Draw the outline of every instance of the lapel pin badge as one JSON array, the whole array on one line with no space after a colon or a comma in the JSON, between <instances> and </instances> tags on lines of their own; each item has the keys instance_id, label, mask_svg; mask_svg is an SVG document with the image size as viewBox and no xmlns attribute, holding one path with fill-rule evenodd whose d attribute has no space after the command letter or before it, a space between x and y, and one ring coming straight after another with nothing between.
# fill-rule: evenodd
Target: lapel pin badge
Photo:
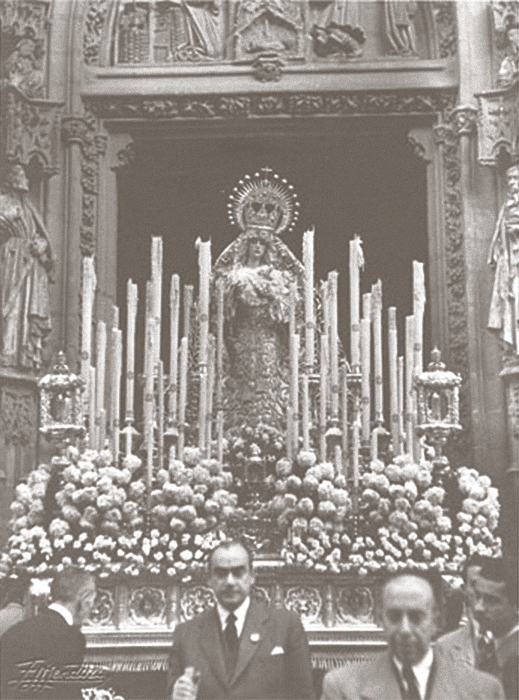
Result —
<instances>
[{"instance_id":1,"label":"lapel pin badge","mask_svg":"<svg viewBox=\"0 0 519 700\"><path fill-rule=\"evenodd\" d=\"M260 636L259 633L252 633L250 636L250 641L254 643L256 643L260 640Z\"/></svg>"}]
</instances>

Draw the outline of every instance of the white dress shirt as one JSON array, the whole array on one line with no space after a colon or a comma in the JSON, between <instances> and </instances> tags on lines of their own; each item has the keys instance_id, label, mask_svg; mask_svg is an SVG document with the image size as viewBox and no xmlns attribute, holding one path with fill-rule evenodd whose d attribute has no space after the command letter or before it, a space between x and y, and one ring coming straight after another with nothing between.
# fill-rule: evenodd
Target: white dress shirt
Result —
<instances>
[{"instance_id":1,"label":"white dress shirt","mask_svg":"<svg viewBox=\"0 0 519 700\"><path fill-rule=\"evenodd\" d=\"M217 608L222 630L226 630L227 618L232 611L236 617L236 626L238 638L240 638L244 625L246 616L250 603L250 597L247 597L243 602L236 610L230 611L225 608L217 601Z\"/></svg>"},{"instance_id":2,"label":"white dress shirt","mask_svg":"<svg viewBox=\"0 0 519 700\"><path fill-rule=\"evenodd\" d=\"M74 622L73 615L70 610L58 602L52 602L48 607L49 610L52 610L60 614L65 620L69 626L73 626Z\"/></svg>"},{"instance_id":3,"label":"white dress shirt","mask_svg":"<svg viewBox=\"0 0 519 700\"><path fill-rule=\"evenodd\" d=\"M421 661L418 664L411 666L416 679L416 681L422 700L426 697L427 686L434 657L432 649L430 646L427 652ZM395 657L392 657L402 677L403 665L400 660Z\"/></svg>"}]
</instances>

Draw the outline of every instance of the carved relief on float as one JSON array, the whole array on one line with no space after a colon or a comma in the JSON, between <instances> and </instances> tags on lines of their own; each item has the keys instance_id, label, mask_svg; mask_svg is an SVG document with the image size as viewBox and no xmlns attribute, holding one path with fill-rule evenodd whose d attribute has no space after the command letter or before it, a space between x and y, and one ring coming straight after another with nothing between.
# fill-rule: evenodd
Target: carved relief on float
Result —
<instances>
[{"instance_id":1,"label":"carved relief on float","mask_svg":"<svg viewBox=\"0 0 519 700\"><path fill-rule=\"evenodd\" d=\"M129 602L129 609L130 617L134 624L152 626L159 626L165 624L166 599L164 590L153 587L142 587L132 591Z\"/></svg>"},{"instance_id":2,"label":"carved relief on float","mask_svg":"<svg viewBox=\"0 0 519 700\"><path fill-rule=\"evenodd\" d=\"M183 592L180 601L181 620L190 620L195 616L215 606L215 598L213 592L210 588L203 586L192 586Z\"/></svg>"},{"instance_id":3,"label":"carved relief on float","mask_svg":"<svg viewBox=\"0 0 519 700\"><path fill-rule=\"evenodd\" d=\"M297 613L304 625L319 624L321 621L321 611L323 603L322 597L320 592L317 588L311 587L297 586L287 590L284 599L284 604L287 609Z\"/></svg>"},{"instance_id":4,"label":"carved relief on float","mask_svg":"<svg viewBox=\"0 0 519 700\"><path fill-rule=\"evenodd\" d=\"M115 624L113 619L114 615L115 605L113 592L105 589L97 588L96 597L93 610L90 614L87 624L91 626L109 626Z\"/></svg>"},{"instance_id":5,"label":"carved relief on float","mask_svg":"<svg viewBox=\"0 0 519 700\"><path fill-rule=\"evenodd\" d=\"M337 617L341 623L350 625L369 624L375 624L374 615L375 605L372 592L369 588L362 586L357 586L349 588L342 588L337 591L336 606Z\"/></svg>"}]
</instances>

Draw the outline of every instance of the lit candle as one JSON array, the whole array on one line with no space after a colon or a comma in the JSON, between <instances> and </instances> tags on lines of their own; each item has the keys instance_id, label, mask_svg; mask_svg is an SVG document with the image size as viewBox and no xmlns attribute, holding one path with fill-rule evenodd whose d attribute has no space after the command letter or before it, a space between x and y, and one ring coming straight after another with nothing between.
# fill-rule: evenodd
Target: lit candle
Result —
<instances>
[{"instance_id":1,"label":"lit candle","mask_svg":"<svg viewBox=\"0 0 519 700\"><path fill-rule=\"evenodd\" d=\"M314 348L315 338L315 321L314 298L314 236L315 230L313 229L304 232L303 237L303 254L304 276L305 300L305 354L307 366L312 370L315 359L315 352Z\"/></svg>"},{"instance_id":2,"label":"lit candle","mask_svg":"<svg viewBox=\"0 0 519 700\"><path fill-rule=\"evenodd\" d=\"M399 414L398 391L398 336L396 314L396 307L390 307L388 310L388 341L390 393L390 421L393 449L396 454L400 454L400 435Z\"/></svg>"},{"instance_id":3,"label":"lit candle","mask_svg":"<svg viewBox=\"0 0 519 700\"><path fill-rule=\"evenodd\" d=\"M327 405L328 383L328 360L329 356L328 343L328 337L326 333L321 333L320 356L320 390L319 413L319 448L320 458L322 462L326 462L326 440L327 418Z\"/></svg>"},{"instance_id":4,"label":"lit candle","mask_svg":"<svg viewBox=\"0 0 519 700\"><path fill-rule=\"evenodd\" d=\"M209 322L210 279L211 273L211 241L202 242L198 240L199 285L199 362L200 368L207 365Z\"/></svg>"},{"instance_id":5,"label":"lit candle","mask_svg":"<svg viewBox=\"0 0 519 700\"><path fill-rule=\"evenodd\" d=\"M145 381L143 401L144 436L145 440L146 464L146 471L148 494L150 493L153 475L153 454L154 386L155 332L155 322L152 303L153 299L152 290L152 282L147 282L147 314L145 332Z\"/></svg>"},{"instance_id":6,"label":"lit candle","mask_svg":"<svg viewBox=\"0 0 519 700\"><path fill-rule=\"evenodd\" d=\"M329 306L330 336L330 369L331 391L331 416L333 421L338 421L339 405L339 368L338 345L338 274L335 270L328 274Z\"/></svg>"},{"instance_id":7,"label":"lit candle","mask_svg":"<svg viewBox=\"0 0 519 700\"><path fill-rule=\"evenodd\" d=\"M358 418L354 420L352 428L352 458L354 490L357 494L359 486L359 464L360 442L360 431L361 427Z\"/></svg>"},{"instance_id":8,"label":"lit candle","mask_svg":"<svg viewBox=\"0 0 519 700\"><path fill-rule=\"evenodd\" d=\"M375 419L378 424L382 424L384 420L383 409L383 359L382 336L382 283L380 279L372 287L372 308L373 330L374 354L374 378L375 400Z\"/></svg>"},{"instance_id":9,"label":"lit candle","mask_svg":"<svg viewBox=\"0 0 519 700\"><path fill-rule=\"evenodd\" d=\"M153 313L153 283L147 280L146 287L145 325L144 354L144 377L145 383L151 381L152 391L153 387L155 356L154 344L155 336L155 321ZM146 391L143 392L143 415L146 415L147 406ZM153 338L151 341L149 337L151 332Z\"/></svg>"},{"instance_id":10,"label":"lit candle","mask_svg":"<svg viewBox=\"0 0 519 700\"><path fill-rule=\"evenodd\" d=\"M296 332L296 315L297 293L297 286L295 282L291 282L289 288L289 337L291 338Z\"/></svg>"},{"instance_id":11,"label":"lit candle","mask_svg":"<svg viewBox=\"0 0 519 700\"><path fill-rule=\"evenodd\" d=\"M81 376L84 382L85 390L85 403L88 399L89 391L95 392L94 387L89 387L92 343L92 331L93 309L95 297L96 283L96 277L94 267L94 262L92 257L83 257L82 295L81 343Z\"/></svg>"},{"instance_id":12,"label":"lit candle","mask_svg":"<svg viewBox=\"0 0 519 700\"><path fill-rule=\"evenodd\" d=\"M406 453L410 455L414 454L414 398L413 394L414 368L414 338L415 340L414 316L406 316L406 344L405 367L405 428L407 440Z\"/></svg>"},{"instance_id":13,"label":"lit candle","mask_svg":"<svg viewBox=\"0 0 519 700\"><path fill-rule=\"evenodd\" d=\"M362 248L362 242L359 236L355 236L350 242L349 252L350 296L350 314L351 334L350 338L351 346L351 362L353 371L357 371L360 363L360 271L364 265L364 260Z\"/></svg>"},{"instance_id":14,"label":"lit candle","mask_svg":"<svg viewBox=\"0 0 519 700\"><path fill-rule=\"evenodd\" d=\"M422 372L423 368L423 332L424 312L426 300L424 268L424 264L417 261L413 261L413 300L414 332L414 370L416 375Z\"/></svg>"},{"instance_id":15,"label":"lit candle","mask_svg":"<svg viewBox=\"0 0 519 700\"><path fill-rule=\"evenodd\" d=\"M164 365L162 360L159 360L157 364L157 431L158 453L158 463L159 469L163 467L164 459L164 451L165 447L164 442L165 422L164 418L165 410L164 379Z\"/></svg>"},{"instance_id":16,"label":"lit candle","mask_svg":"<svg viewBox=\"0 0 519 700\"><path fill-rule=\"evenodd\" d=\"M156 365L159 360L160 356L161 326L162 306L162 279L163 257L163 242L161 237L152 237L151 264L151 275L153 287L153 311L155 336L154 341L154 364Z\"/></svg>"},{"instance_id":17,"label":"lit candle","mask_svg":"<svg viewBox=\"0 0 519 700\"><path fill-rule=\"evenodd\" d=\"M188 339L184 336L181 341L180 348L180 370L179 393L179 409L178 413L179 419L179 430L178 453L178 458L182 461L183 456L185 425L186 402L187 398L188 370Z\"/></svg>"},{"instance_id":18,"label":"lit candle","mask_svg":"<svg viewBox=\"0 0 519 700\"><path fill-rule=\"evenodd\" d=\"M179 326L180 300L180 282L178 274L174 274L171 278L170 297L170 360L168 406L168 420L172 429L177 421L178 387L178 348Z\"/></svg>"}]
</instances>

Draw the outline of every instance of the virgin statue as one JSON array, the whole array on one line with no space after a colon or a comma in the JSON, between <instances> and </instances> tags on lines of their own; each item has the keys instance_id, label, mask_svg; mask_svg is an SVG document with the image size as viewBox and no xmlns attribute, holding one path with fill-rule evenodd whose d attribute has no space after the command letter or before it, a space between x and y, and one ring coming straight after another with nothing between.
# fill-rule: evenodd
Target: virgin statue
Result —
<instances>
[{"instance_id":1,"label":"virgin statue","mask_svg":"<svg viewBox=\"0 0 519 700\"><path fill-rule=\"evenodd\" d=\"M214 267L215 288L222 285L224 300L224 339L227 356L226 373L223 384L224 426L226 430L263 423L280 429L284 429L288 398L289 345L289 323L292 312L295 324L300 321L301 291L303 266L278 236L292 224L297 215L294 192L288 186L268 169L264 169L253 178L247 177L235 191L230 208L231 220L241 227L241 234L221 255Z\"/></svg>"}]
</instances>

